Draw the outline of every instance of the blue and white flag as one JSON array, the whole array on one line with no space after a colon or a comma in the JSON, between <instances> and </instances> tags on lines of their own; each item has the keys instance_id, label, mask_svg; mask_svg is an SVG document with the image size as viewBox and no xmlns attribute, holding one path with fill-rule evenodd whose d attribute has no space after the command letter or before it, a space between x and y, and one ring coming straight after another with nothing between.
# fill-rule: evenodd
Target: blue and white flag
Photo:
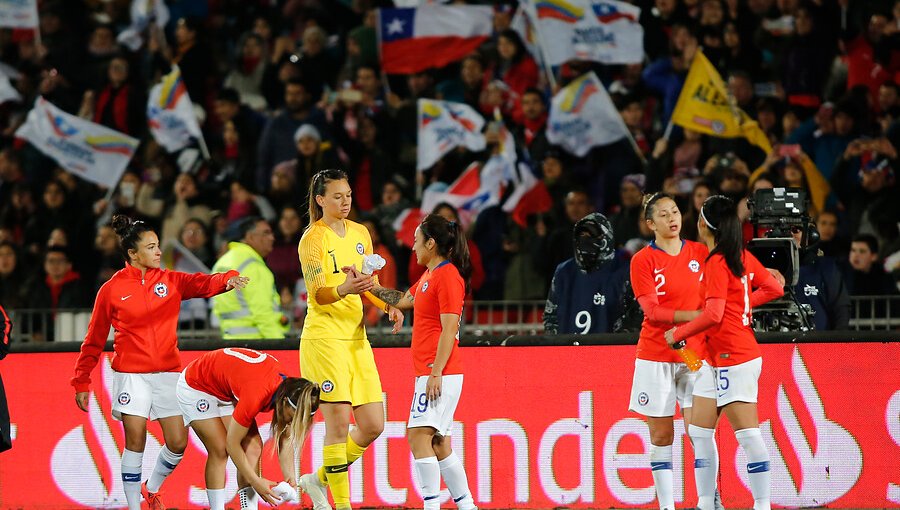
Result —
<instances>
[{"instance_id":1,"label":"blue and white flag","mask_svg":"<svg viewBox=\"0 0 900 510\"><path fill-rule=\"evenodd\" d=\"M594 73L590 72L580 77L558 92L552 99L546 133L548 141L579 157L586 155L592 147L610 144L628 136L627 128L603 85Z\"/></svg>"},{"instance_id":2,"label":"blue and white flag","mask_svg":"<svg viewBox=\"0 0 900 510\"><path fill-rule=\"evenodd\" d=\"M66 113L39 96L35 101L33 109L28 113L26 121L16 132L15 136L31 143L34 147L53 159L66 170L86 180L108 188L116 186L139 144L139 140L109 128Z\"/></svg>"},{"instance_id":3,"label":"blue and white flag","mask_svg":"<svg viewBox=\"0 0 900 510\"><path fill-rule=\"evenodd\" d=\"M486 145L485 137L482 132L485 122L483 116L466 104L453 102L422 99L418 99L418 131L417 170L422 171L431 167L443 156L455 147L463 146L473 151L479 151L484 149Z\"/></svg>"},{"instance_id":4,"label":"blue and white flag","mask_svg":"<svg viewBox=\"0 0 900 510\"><path fill-rule=\"evenodd\" d=\"M37 28L39 24L37 4L37 0L0 0L0 28Z\"/></svg>"},{"instance_id":5,"label":"blue and white flag","mask_svg":"<svg viewBox=\"0 0 900 510\"><path fill-rule=\"evenodd\" d=\"M189 96L178 66L174 66L171 72L163 77L161 82L152 87L148 98L147 111L148 124L151 132L156 141L170 153L176 152L191 144L191 138L201 140L202 132Z\"/></svg>"},{"instance_id":6,"label":"blue and white flag","mask_svg":"<svg viewBox=\"0 0 900 510\"><path fill-rule=\"evenodd\" d=\"M531 14L537 25L540 43L544 48L548 63L553 66L560 65L569 60L584 60L612 64L637 63L643 61L643 28L638 22L641 12L640 8L622 1L612 0L523 0L523 5Z\"/></svg>"}]
</instances>

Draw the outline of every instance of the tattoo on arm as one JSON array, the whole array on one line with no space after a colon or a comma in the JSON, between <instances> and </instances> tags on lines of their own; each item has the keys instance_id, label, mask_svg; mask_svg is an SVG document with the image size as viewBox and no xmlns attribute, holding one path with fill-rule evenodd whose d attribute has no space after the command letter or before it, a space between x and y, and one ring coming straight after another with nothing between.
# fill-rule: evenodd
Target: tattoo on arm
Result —
<instances>
[{"instance_id":1,"label":"tattoo on arm","mask_svg":"<svg viewBox=\"0 0 900 510\"><path fill-rule=\"evenodd\" d=\"M402 292L397 290L384 288L377 288L371 292L377 297L387 303L391 305L397 305L397 304L403 296Z\"/></svg>"},{"instance_id":2,"label":"tattoo on arm","mask_svg":"<svg viewBox=\"0 0 900 510\"><path fill-rule=\"evenodd\" d=\"M413 303L415 298L409 291L407 291L405 297L410 303Z\"/></svg>"}]
</instances>

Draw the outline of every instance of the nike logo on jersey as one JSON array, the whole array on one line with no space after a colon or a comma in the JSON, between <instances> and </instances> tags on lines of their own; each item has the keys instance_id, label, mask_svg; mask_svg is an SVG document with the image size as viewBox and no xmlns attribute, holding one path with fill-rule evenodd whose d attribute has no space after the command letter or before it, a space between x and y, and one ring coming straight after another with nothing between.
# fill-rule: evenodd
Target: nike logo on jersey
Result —
<instances>
[{"instance_id":1,"label":"nike logo on jersey","mask_svg":"<svg viewBox=\"0 0 900 510\"><path fill-rule=\"evenodd\" d=\"M123 301L124 301L130 298L131 297L133 296L131 295L127 295L129 296L124 296L120 298L122 302Z\"/></svg>"},{"instance_id":2,"label":"nike logo on jersey","mask_svg":"<svg viewBox=\"0 0 900 510\"><path fill-rule=\"evenodd\" d=\"M411 419L417 419L422 417L424 415L413 415L412 414Z\"/></svg>"},{"instance_id":3,"label":"nike logo on jersey","mask_svg":"<svg viewBox=\"0 0 900 510\"><path fill-rule=\"evenodd\" d=\"M658 274L664 271L666 269L664 268L658 269L654 268L654 274Z\"/></svg>"}]
</instances>

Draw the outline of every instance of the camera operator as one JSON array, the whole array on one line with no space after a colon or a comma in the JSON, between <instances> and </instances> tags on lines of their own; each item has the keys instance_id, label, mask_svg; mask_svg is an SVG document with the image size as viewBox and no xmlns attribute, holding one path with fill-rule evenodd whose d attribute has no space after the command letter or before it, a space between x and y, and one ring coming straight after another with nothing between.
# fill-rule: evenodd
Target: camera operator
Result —
<instances>
[{"instance_id":1,"label":"camera operator","mask_svg":"<svg viewBox=\"0 0 900 510\"><path fill-rule=\"evenodd\" d=\"M794 294L799 304L809 304L814 311L814 329L819 330L845 330L849 328L850 310L849 294L838 266L833 258L825 256L814 246L819 234L811 223L805 228L798 226L791 227L791 234L800 249L800 263L798 283L794 287ZM812 244L809 238L813 238Z\"/></svg>"}]
</instances>

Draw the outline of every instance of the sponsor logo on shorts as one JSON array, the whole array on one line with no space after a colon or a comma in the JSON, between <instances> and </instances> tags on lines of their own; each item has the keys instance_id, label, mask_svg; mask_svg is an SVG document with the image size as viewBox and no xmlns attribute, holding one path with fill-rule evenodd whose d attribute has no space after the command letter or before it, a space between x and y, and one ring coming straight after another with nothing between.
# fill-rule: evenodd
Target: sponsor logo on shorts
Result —
<instances>
[{"instance_id":1,"label":"sponsor logo on shorts","mask_svg":"<svg viewBox=\"0 0 900 510\"><path fill-rule=\"evenodd\" d=\"M645 392L640 392L638 396L638 402L640 406L646 406L649 402L649 395Z\"/></svg>"},{"instance_id":2,"label":"sponsor logo on shorts","mask_svg":"<svg viewBox=\"0 0 900 510\"><path fill-rule=\"evenodd\" d=\"M122 405L126 405L130 403L131 399L131 398L128 392L123 392L118 395L117 399L119 404Z\"/></svg>"},{"instance_id":3,"label":"sponsor logo on shorts","mask_svg":"<svg viewBox=\"0 0 900 510\"><path fill-rule=\"evenodd\" d=\"M411 419L418 419L424 416L425 415L418 414L420 415L413 415L412 414Z\"/></svg>"},{"instance_id":4,"label":"sponsor logo on shorts","mask_svg":"<svg viewBox=\"0 0 900 510\"><path fill-rule=\"evenodd\" d=\"M168 289L166 285L165 284L160 282L156 284L154 288L154 292L158 297L163 298L161 297L166 297L168 293Z\"/></svg>"},{"instance_id":5,"label":"sponsor logo on shorts","mask_svg":"<svg viewBox=\"0 0 900 510\"><path fill-rule=\"evenodd\" d=\"M699 272L700 268L700 263L696 260L691 260L689 263L689 269L693 272L695 273Z\"/></svg>"},{"instance_id":6,"label":"sponsor logo on shorts","mask_svg":"<svg viewBox=\"0 0 900 510\"><path fill-rule=\"evenodd\" d=\"M361 255L364 254L364 247L362 243L357 243L356 248L357 252Z\"/></svg>"},{"instance_id":7,"label":"sponsor logo on shorts","mask_svg":"<svg viewBox=\"0 0 900 510\"><path fill-rule=\"evenodd\" d=\"M325 380L322 384L321 387L321 391L325 393L329 393L333 391L334 387L334 383L329 380Z\"/></svg>"},{"instance_id":8,"label":"sponsor logo on shorts","mask_svg":"<svg viewBox=\"0 0 900 510\"><path fill-rule=\"evenodd\" d=\"M210 407L210 406L209 402L205 399L201 399L197 402L196 407L197 411L204 413L208 411Z\"/></svg>"}]
</instances>

